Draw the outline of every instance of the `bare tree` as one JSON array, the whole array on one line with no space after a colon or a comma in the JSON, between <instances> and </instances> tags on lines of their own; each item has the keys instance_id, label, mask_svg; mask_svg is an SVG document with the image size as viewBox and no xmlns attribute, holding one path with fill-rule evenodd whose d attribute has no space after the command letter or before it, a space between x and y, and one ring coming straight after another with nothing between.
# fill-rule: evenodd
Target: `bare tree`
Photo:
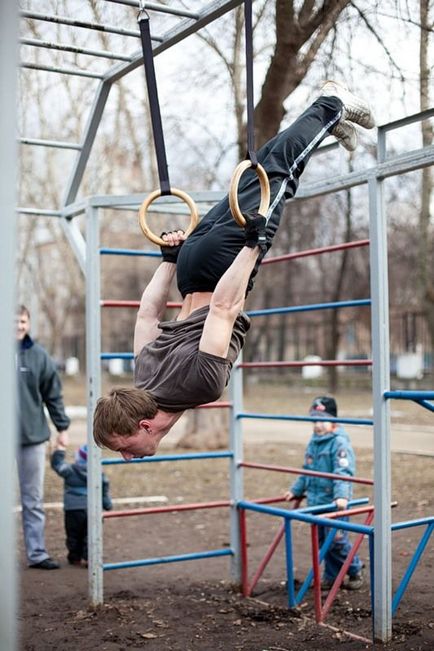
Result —
<instances>
[{"instance_id":1,"label":"bare tree","mask_svg":"<svg viewBox=\"0 0 434 651\"><path fill-rule=\"evenodd\" d=\"M422 170L421 206L419 220L419 285L422 304L425 310L431 341L431 350L434 351L434 234L430 208L433 194L433 180L432 169L428 167ZM432 18L430 21L430 7L432 3L428 0L420 0L420 22L421 26L420 35L419 61L420 65L420 107L422 111L430 107L430 89L431 73L428 54L429 50L429 40L433 30ZM433 128L429 121L423 121L422 126L422 141L424 148L433 144Z\"/></svg>"}]
</instances>

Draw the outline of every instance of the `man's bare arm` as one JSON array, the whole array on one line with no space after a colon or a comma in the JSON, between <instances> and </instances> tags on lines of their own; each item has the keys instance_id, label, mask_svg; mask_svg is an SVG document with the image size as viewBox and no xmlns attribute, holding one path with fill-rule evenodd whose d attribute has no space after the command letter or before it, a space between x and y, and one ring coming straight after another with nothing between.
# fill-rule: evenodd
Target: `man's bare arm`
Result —
<instances>
[{"instance_id":1,"label":"man's bare arm","mask_svg":"<svg viewBox=\"0 0 434 651\"><path fill-rule=\"evenodd\" d=\"M260 251L258 247L253 248L243 247L236 257L231 265L220 279L212 295L209 312L205 322L203 331L199 346L199 350L221 357L227 357L234 323L244 305L246 288Z\"/></svg>"},{"instance_id":2,"label":"man's bare arm","mask_svg":"<svg viewBox=\"0 0 434 651\"><path fill-rule=\"evenodd\" d=\"M138 356L144 345L154 340L159 335L158 325L164 314L171 284L176 272L176 265L168 262L162 262L154 274L150 282L143 292L136 320L134 336L134 356Z\"/></svg>"},{"instance_id":3,"label":"man's bare arm","mask_svg":"<svg viewBox=\"0 0 434 651\"><path fill-rule=\"evenodd\" d=\"M180 230L162 234L162 239L167 243L167 247L162 248L163 261L154 274L150 282L143 292L139 309L136 320L134 336L134 356L138 356L144 345L154 340L159 334L158 324L163 317L169 293L169 289L176 272L176 261L180 246L185 239L185 235L183 231ZM179 247L173 259L172 248L175 253L176 247ZM169 258L165 261L166 256Z\"/></svg>"}]
</instances>

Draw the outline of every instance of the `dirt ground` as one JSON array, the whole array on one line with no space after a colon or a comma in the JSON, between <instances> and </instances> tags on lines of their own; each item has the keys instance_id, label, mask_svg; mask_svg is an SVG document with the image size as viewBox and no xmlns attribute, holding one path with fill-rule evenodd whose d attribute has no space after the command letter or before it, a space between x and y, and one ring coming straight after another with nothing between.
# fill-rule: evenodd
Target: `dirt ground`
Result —
<instances>
[{"instance_id":1,"label":"dirt ground","mask_svg":"<svg viewBox=\"0 0 434 651\"><path fill-rule=\"evenodd\" d=\"M46 534L48 551L61 562L61 570L50 572L26 569L19 527L21 602L19 617L20 651L115 651L143 649L150 651L276 651L364 649L370 647L365 642L349 638L343 631L370 638L371 632L370 601L367 580L359 592L340 591L326 621L335 629L318 626L314 621L313 594L309 590L303 604L297 610L287 610L286 603L284 554L282 544L278 549L251 599L243 599L230 580L229 557L104 572L105 605L95 610L88 606L86 569L66 565L62 510L48 509ZM223 548L229 546L229 520L226 508L203 511L111 519L104 522L104 561L113 562ZM172 504L225 499L228 495L228 460L218 460L147 464L107 467L113 497L163 496ZM394 622L393 640L386 648L396 650L434 650L434 545L431 539L401 604ZM393 498L400 502L393 515L394 522L432 515L434 502L432 457L393 454ZM254 572L279 524L273 517L250 513L248 517L250 574ZM245 459L279 464L300 466L304 447L296 444L245 445ZM287 489L288 476L278 473L245 469L245 496L249 499L281 494ZM424 530L405 529L393 536L393 572L395 589ZM310 535L306 525L299 523L294 528L294 547L297 578L302 579L309 566ZM46 502L61 500L61 481L47 468ZM358 448L358 476L371 476L372 452ZM355 496L370 496L370 491L358 485ZM360 554L367 564L368 551L364 541Z\"/></svg>"}]
</instances>

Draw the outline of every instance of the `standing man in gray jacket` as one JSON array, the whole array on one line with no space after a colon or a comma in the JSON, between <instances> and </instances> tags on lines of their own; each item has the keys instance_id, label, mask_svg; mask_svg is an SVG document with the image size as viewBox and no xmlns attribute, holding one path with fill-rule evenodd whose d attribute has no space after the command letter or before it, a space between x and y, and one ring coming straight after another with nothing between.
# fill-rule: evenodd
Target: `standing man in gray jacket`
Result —
<instances>
[{"instance_id":1,"label":"standing man in gray jacket","mask_svg":"<svg viewBox=\"0 0 434 651\"><path fill-rule=\"evenodd\" d=\"M54 361L40 345L33 341L29 334L30 328L30 312L22 304L17 311L16 334L18 344L17 359L19 444L17 454L17 463L21 497L24 538L29 567L39 569L59 569L59 564L50 557L45 548L45 517L43 505L43 496L46 442L50 439L50 431L44 411L45 406L58 433L57 444L67 446L70 420L66 414L63 402L61 382Z\"/></svg>"}]
</instances>

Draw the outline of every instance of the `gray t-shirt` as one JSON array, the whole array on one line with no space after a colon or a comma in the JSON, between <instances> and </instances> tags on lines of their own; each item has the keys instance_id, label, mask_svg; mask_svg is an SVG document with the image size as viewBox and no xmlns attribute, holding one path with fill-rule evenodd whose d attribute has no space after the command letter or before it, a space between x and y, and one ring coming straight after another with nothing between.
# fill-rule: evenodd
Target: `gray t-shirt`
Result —
<instances>
[{"instance_id":1,"label":"gray t-shirt","mask_svg":"<svg viewBox=\"0 0 434 651\"><path fill-rule=\"evenodd\" d=\"M231 369L244 343L245 337L250 325L250 320L245 313L240 313L235 322L227 358L219 357L199 350L199 344L209 307L205 306L192 312L185 320L160 322L158 326L162 332L155 340L144 346L135 360L135 386L149 391L156 400L160 409L169 412L178 412L219 399L229 379Z\"/></svg>"}]
</instances>

